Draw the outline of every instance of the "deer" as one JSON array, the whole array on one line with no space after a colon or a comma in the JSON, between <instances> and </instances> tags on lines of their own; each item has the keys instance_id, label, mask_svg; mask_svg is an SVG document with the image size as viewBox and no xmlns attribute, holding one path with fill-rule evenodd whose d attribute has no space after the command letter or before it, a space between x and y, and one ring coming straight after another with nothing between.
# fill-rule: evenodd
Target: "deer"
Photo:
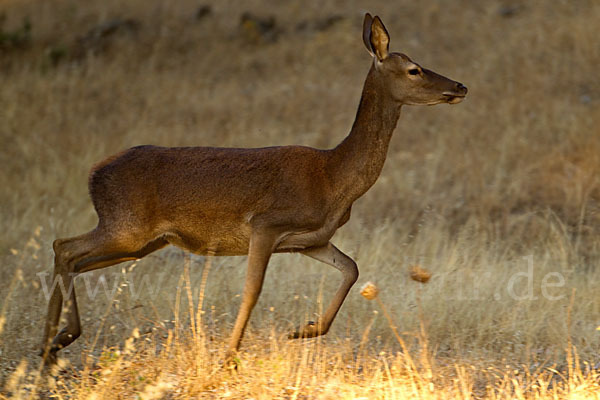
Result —
<instances>
[{"instance_id":1,"label":"deer","mask_svg":"<svg viewBox=\"0 0 600 400\"><path fill-rule=\"evenodd\" d=\"M191 253L210 256L247 256L247 267L241 302L227 346L228 358L237 354L250 316L261 292L271 254L297 252L335 268L342 273L341 283L322 315L293 331L288 338L313 338L327 333L350 290L359 277L357 263L330 241L336 231L349 220L353 203L373 186L382 171L389 144L403 105L457 104L465 98L468 90L463 84L445 77L421 66L402 53L389 52L390 37L381 19L368 13L364 17L362 34L364 45L373 59L365 81L354 122L348 135L333 149L319 149L297 145L259 148L180 147L137 146L118 153L93 166L89 175L89 193L98 218L97 226L86 234L54 241L54 279L61 279L68 288L76 275L141 258L168 245L173 245ZM45 365L56 363L57 351L69 345L81 335L81 326L75 290L63 295L56 285L49 299L41 352ZM66 326L58 332L64 305Z\"/></svg>"}]
</instances>

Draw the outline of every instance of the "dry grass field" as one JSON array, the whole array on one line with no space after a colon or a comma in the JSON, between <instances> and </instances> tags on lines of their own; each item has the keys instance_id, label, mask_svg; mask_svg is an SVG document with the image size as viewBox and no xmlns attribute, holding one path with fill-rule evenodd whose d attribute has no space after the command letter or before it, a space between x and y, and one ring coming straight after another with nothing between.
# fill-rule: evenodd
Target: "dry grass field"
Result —
<instances>
[{"instance_id":1,"label":"dry grass field","mask_svg":"<svg viewBox=\"0 0 600 400\"><path fill-rule=\"evenodd\" d=\"M238 399L387 398L600 398L600 119L600 3L596 1L453 0L320 2L107 0L5 0L0 3L0 268L0 398L234 398ZM294 144L328 148L343 140L352 124L370 60L361 40L362 19L365 11L381 16L391 35L391 50L404 52L421 64L468 86L468 99L456 106L404 107L382 174L375 186L354 205L352 218L332 240L357 261L361 274L328 335L314 340L287 341L289 330L307 320L313 320L338 286L339 272L300 255L277 255L272 258L262 294L239 353L237 373L219 367L239 304L245 270L245 257L206 259L169 247L142 260L83 275L75 280L84 334L61 354L62 372L40 376L38 352L53 264L52 240L82 233L94 227L97 220L87 193L87 175L92 164L116 152L135 145L255 147ZM360 297L360 287L369 280L380 288L377 301ZM433 274L426 284L410 279L410 269L418 265Z\"/></svg>"}]
</instances>

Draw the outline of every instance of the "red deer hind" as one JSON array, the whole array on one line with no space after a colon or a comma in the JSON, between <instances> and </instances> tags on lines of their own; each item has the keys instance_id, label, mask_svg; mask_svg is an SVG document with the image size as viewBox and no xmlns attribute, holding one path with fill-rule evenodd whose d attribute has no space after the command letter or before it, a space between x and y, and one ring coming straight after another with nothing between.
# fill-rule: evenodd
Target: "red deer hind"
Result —
<instances>
[{"instance_id":1,"label":"red deer hind","mask_svg":"<svg viewBox=\"0 0 600 400\"><path fill-rule=\"evenodd\" d=\"M143 257L170 244L197 254L223 256L248 255L247 271L241 304L229 343L229 355L237 351L252 310L260 294L268 262L273 253L298 252L332 266L342 273L341 283L330 304L316 323L309 323L290 334L290 338L309 338L327 333L347 294L358 278L356 262L329 242L336 230L348 221L353 203L375 183L383 167L390 140L399 118L402 105L432 105L442 103L458 104L466 96L467 88L461 84L422 67L403 54L388 52L389 36L380 18L365 14L362 39L373 60L365 81L355 121L348 136L334 148L325 150L299 146L256 148L166 147L140 146L119 153L94 166L89 176L89 191L99 219L97 228L80 236L56 240L53 245L55 256L54 278L63 279L64 287L69 287L75 275ZM57 351L71 344L81 333L75 290L71 290L66 300L57 286L50 297L41 354L48 365L55 361ZM63 301L67 307L66 326L57 333Z\"/></svg>"}]
</instances>

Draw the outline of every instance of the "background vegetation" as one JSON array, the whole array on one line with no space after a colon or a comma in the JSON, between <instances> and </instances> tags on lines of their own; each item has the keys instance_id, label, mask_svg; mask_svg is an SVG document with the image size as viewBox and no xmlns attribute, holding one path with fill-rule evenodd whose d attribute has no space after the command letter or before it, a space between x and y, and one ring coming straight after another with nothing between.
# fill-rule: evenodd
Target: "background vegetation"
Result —
<instances>
[{"instance_id":1,"label":"background vegetation","mask_svg":"<svg viewBox=\"0 0 600 400\"><path fill-rule=\"evenodd\" d=\"M526 2L521 0L473 1L466 0L309 2L153 0L53 1L7 0L0 4L0 219L0 303L0 394L26 396L36 390L61 397L112 397L135 396L273 398L535 396L556 393L596 397L600 315L598 288L600 252L600 48L598 44L600 3L592 0ZM87 194L87 174L92 164L120 150L138 144L254 147L293 144L327 148L343 140L352 123L370 60L361 41L362 16L367 11L381 16L391 36L391 50L404 52L423 65L469 86L468 100L457 106L405 107L378 184L355 204L351 220L332 240L359 263L361 275L327 337L305 342L287 342L287 332L307 319L314 319L339 284L339 272L298 255L274 255L240 355L240 373L232 375L218 368L239 303L245 269L245 258L219 258L209 261L169 248L138 261L79 277L76 283L84 335L61 354L70 363L57 381L35 380L36 354L46 310L45 290L53 265L52 240L91 230L96 218ZM373 280L408 349L404 352L379 304L360 298L358 286ZM410 280L408 270L417 264L433 273L426 285ZM205 314L195 313L200 302Z\"/></svg>"}]
</instances>

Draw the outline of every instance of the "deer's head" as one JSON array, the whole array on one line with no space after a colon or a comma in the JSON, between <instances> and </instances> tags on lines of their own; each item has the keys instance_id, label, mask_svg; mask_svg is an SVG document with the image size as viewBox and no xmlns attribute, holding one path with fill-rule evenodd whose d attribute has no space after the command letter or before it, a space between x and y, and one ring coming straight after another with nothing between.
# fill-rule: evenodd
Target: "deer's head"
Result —
<instances>
[{"instance_id":1,"label":"deer's head","mask_svg":"<svg viewBox=\"0 0 600 400\"><path fill-rule=\"evenodd\" d=\"M442 103L456 104L462 101L467 93L467 89L464 85L422 67L403 53L388 53L390 39L387 30L378 16L372 17L367 13L364 20L363 29L363 38L365 46L374 59L374 70L384 90L388 90L390 95L399 103L413 105L432 105Z\"/></svg>"}]
</instances>

